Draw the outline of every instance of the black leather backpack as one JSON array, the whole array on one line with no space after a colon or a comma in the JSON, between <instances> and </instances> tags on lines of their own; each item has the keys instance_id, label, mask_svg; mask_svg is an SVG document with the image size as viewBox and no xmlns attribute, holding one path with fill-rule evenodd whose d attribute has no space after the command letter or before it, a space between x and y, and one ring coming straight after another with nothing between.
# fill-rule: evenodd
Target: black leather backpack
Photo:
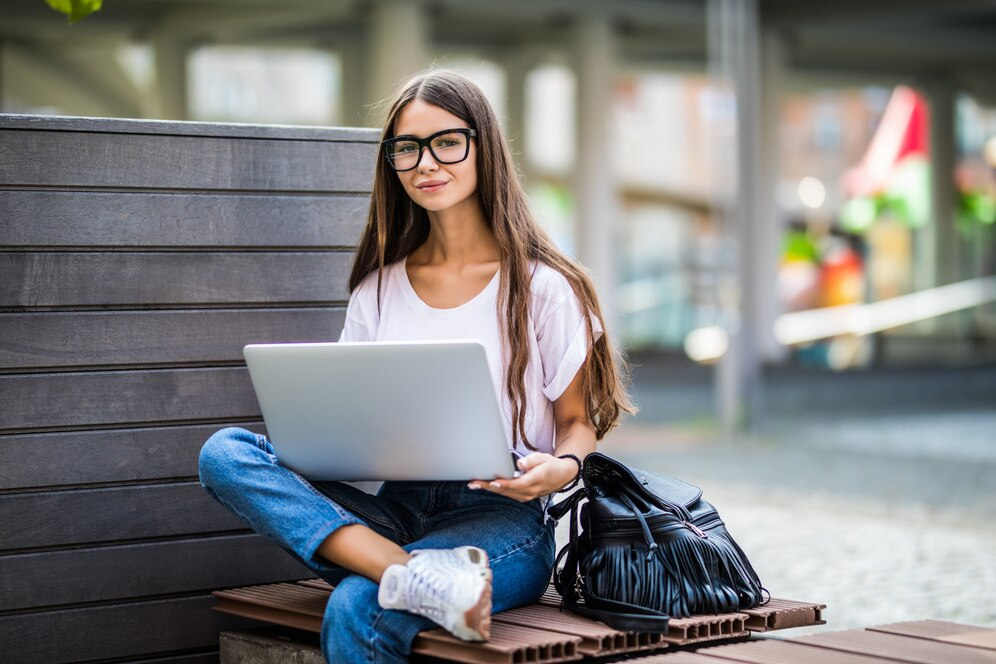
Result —
<instances>
[{"instance_id":1,"label":"black leather backpack","mask_svg":"<svg viewBox=\"0 0 996 664\"><path fill-rule=\"evenodd\" d=\"M552 516L558 520L570 511L570 542L558 553L554 584L563 599L564 607L624 631L667 631L667 618L734 612L764 603L767 593L743 551L734 541L714 507L702 499L702 489L672 477L631 468L603 454L594 452L585 459L582 474L583 487L549 509Z\"/></svg>"}]
</instances>

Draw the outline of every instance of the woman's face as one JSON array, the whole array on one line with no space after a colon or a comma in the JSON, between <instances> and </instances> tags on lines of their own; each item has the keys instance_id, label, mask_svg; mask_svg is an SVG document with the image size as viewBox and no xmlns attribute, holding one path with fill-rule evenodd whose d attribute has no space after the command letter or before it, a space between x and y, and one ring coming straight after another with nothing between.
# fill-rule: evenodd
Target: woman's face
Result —
<instances>
[{"instance_id":1,"label":"woman's face","mask_svg":"<svg viewBox=\"0 0 996 664\"><path fill-rule=\"evenodd\" d=\"M430 212L440 212L476 201L475 196L477 187L476 152L476 139L469 137L469 151L465 160L450 164L439 163L428 148L422 148L421 157L415 169L396 173L405 190L415 203ZM395 136L410 136L425 138L444 130L468 127L467 123L445 110L416 98L405 107L398 117L395 128Z\"/></svg>"}]
</instances>

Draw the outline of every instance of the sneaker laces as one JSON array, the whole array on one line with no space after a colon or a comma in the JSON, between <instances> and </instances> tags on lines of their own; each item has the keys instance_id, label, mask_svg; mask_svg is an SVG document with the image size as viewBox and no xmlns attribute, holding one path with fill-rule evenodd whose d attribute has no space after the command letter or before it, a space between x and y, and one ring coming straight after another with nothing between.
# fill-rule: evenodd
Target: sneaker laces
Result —
<instances>
[{"instance_id":1,"label":"sneaker laces","mask_svg":"<svg viewBox=\"0 0 996 664\"><path fill-rule=\"evenodd\" d=\"M409 563L409 574L406 586L406 600L409 610L415 610L437 622L445 617L445 606L450 603L455 583L459 583L459 577L469 569L469 563L465 562L455 551L437 551L430 555L434 560L430 561L427 557L421 561L419 555L414 556ZM453 574L445 574L448 569Z\"/></svg>"}]
</instances>

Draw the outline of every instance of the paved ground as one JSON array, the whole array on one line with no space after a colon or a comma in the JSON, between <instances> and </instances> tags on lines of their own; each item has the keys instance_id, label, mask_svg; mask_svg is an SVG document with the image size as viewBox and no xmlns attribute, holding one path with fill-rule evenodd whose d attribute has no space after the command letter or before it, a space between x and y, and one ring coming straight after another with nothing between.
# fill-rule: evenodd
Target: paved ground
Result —
<instances>
[{"instance_id":1,"label":"paved ground","mask_svg":"<svg viewBox=\"0 0 996 664\"><path fill-rule=\"evenodd\" d=\"M646 469L665 471L702 486L752 560L766 586L775 596L827 603L828 626L820 629L855 627L928 617L996 627L996 366L953 370L911 369L849 375L784 369L767 375L765 423L761 431L738 440L725 440L710 423L711 393L708 372L676 362L646 359L634 369L634 393L642 412L610 435L600 449Z\"/></svg>"}]
</instances>

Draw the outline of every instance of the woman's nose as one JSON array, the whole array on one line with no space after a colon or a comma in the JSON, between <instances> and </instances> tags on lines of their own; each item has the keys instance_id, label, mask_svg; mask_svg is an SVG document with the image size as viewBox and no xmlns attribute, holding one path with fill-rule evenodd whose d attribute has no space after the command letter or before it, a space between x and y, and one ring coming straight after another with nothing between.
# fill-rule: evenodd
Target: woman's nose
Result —
<instances>
[{"instance_id":1,"label":"woman's nose","mask_svg":"<svg viewBox=\"0 0 996 664\"><path fill-rule=\"evenodd\" d=\"M418 171L423 172L438 169L438 164L428 146L425 146L419 160Z\"/></svg>"}]
</instances>

